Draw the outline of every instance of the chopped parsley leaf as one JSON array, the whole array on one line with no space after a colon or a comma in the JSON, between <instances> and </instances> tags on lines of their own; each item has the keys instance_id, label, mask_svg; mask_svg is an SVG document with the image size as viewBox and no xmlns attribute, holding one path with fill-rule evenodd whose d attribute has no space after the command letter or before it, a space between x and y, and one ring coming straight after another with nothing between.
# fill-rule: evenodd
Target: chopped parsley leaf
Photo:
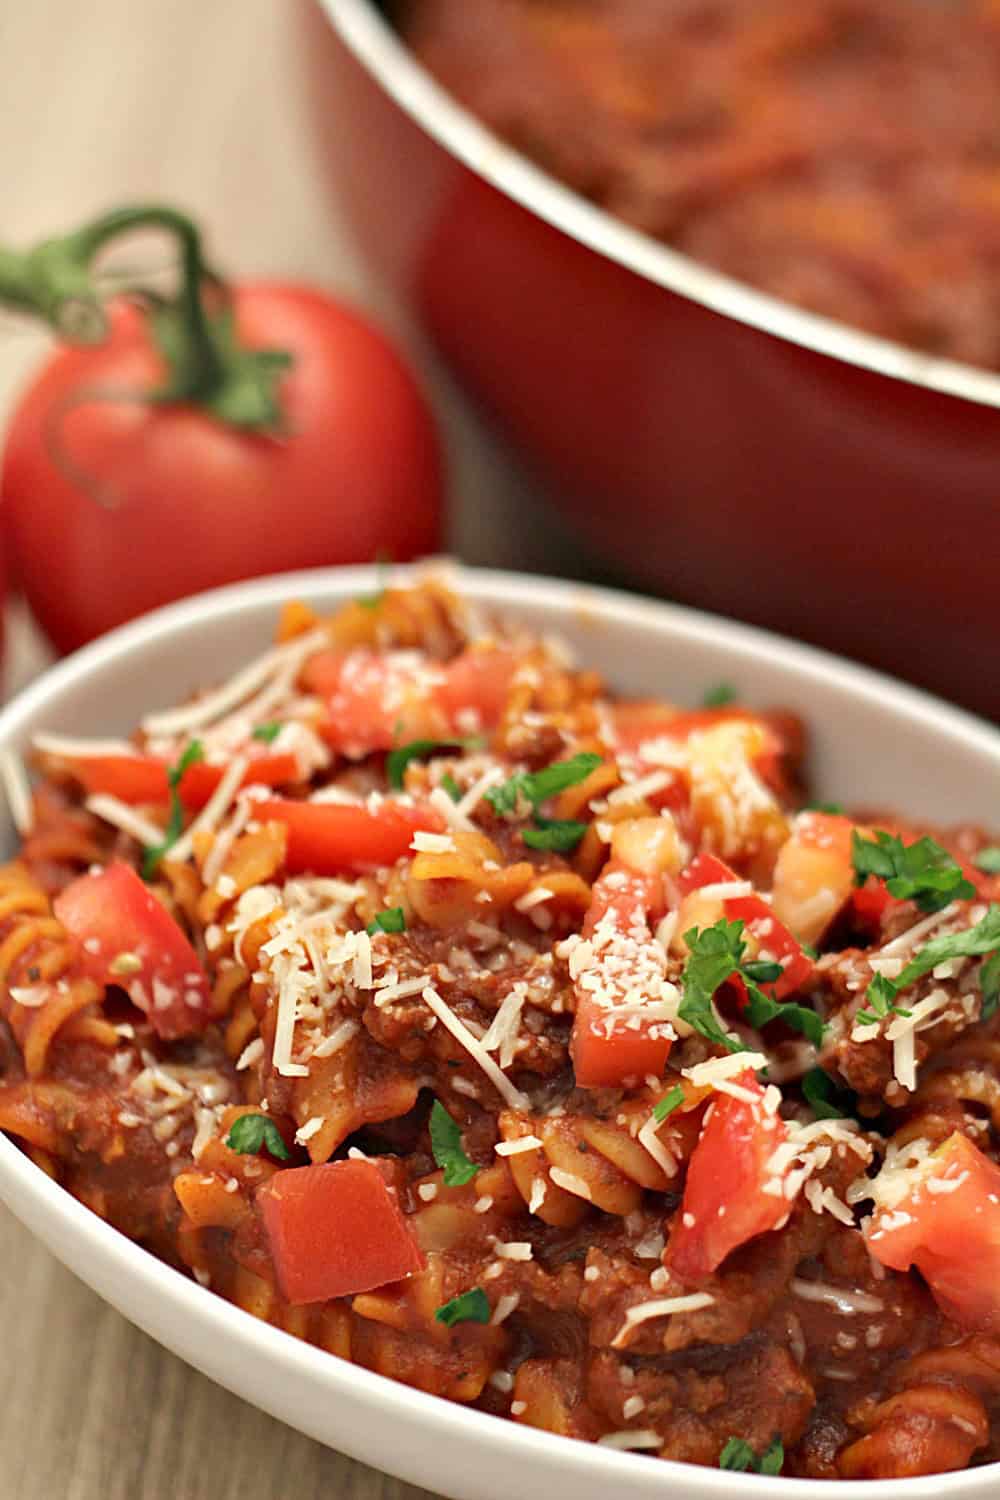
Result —
<instances>
[{"instance_id":1,"label":"chopped parsley leaf","mask_svg":"<svg viewBox=\"0 0 1000 1500\"><path fill-rule=\"evenodd\" d=\"M818 1015L808 1007L791 1002L781 1002L764 993L759 986L781 976L780 965L752 961L745 964L744 921L721 918L714 926L703 929L691 928L683 937L691 952L682 975L683 997L678 1015L702 1035L733 1052L747 1049L719 1025L712 1002L718 988L732 977L742 980L748 995L747 1020L758 1029L776 1019L804 1035L818 1047L822 1041L823 1025Z\"/></svg>"},{"instance_id":2,"label":"chopped parsley leaf","mask_svg":"<svg viewBox=\"0 0 1000 1500\"><path fill-rule=\"evenodd\" d=\"M455 803L460 802L462 794L461 789L450 771L446 771L440 780L440 784Z\"/></svg>"},{"instance_id":3,"label":"chopped parsley leaf","mask_svg":"<svg viewBox=\"0 0 1000 1500\"><path fill-rule=\"evenodd\" d=\"M683 998L678 1011L679 1017L703 1036L732 1052L747 1050L742 1042L727 1033L720 1024L714 1011L713 998L719 987L736 973L744 950L742 935L744 924L742 920L730 922L723 917L714 925L705 929L692 928L683 935L690 953L682 975Z\"/></svg>"},{"instance_id":4,"label":"chopped parsley leaf","mask_svg":"<svg viewBox=\"0 0 1000 1500\"><path fill-rule=\"evenodd\" d=\"M751 1471L759 1474L773 1476L780 1475L784 1460L784 1452L783 1445L779 1437L775 1437L759 1458L750 1444L741 1438L730 1437L721 1451L718 1464L721 1469L742 1472Z\"/></svg>"},{"instance_id":5,"label":"chopped parsley leaf","mask_svg":"<svg viewBox=\"0 0 1000 1500\"><path fill-rule=\"evenodd\" d=\"M824 1027L819 1015L810 1008L793 1002L780 1002L767 995L755 984L746 978L745 971L741 970L748 995L747 1019L755 1029L759 1029L773 1020L779 1020L787 1026L803 1035L816 1047L821 1047Z\"/></svg>"},{"instance_id":6,"label":"chopped parsley leaf","mask_svg":"<svg viewBox=\"0 0 1000 1500\"><path fill-rule=\"evenodd\" d=\"M984 1009L988 1006L995 1011L997 1004L997 987L1000 983L1000 965L996 961L1000 943L1000 905L993 902L983 918L972 927L932 939L905 966L895 982L876 975L865 997L871 1003L871 1013L858 1012L857 1019L868 1019L873 1011L875 1020L881 1019L892 1009L904 1015L895 1004L898 994L940 964L953 958L993 955L981 969Z\"/></svg>"},{"instance_id":7,"label":"chopped parsley leaf","mask_svg":"<svg viewBox=\"0 0 1000 1500\"><path fill-rule=\"evenodd\" d=\"M676 1085L663 1096L656 1104L652 1112L657 1123L661 1123L683 1102L685 1095L683 1087Z\"/></svg>"},{"instance_id":8,"label":"chopped parsley leaf","mask_svg":"<svg viewBox=\"0 0 1000 1500\"><path fill-rule=\"evenodd\" d=\"M491 1315L490 1303L482 1288L476 1287L452 1299L438 1308L435 1313L435 1320L450 1328L461 1322L476 1322L484 1325L489 1323Z\"/></svg>"},{"instance_id":9,"label":"chopped parsley leaf","mask_svg":"<svg viewBox=\"0 0 1000 1500\"><path fill-rule=\"evenodd\" d=\"M243 1114L233 1122L225 1142L228 1148L240 1154L256 1154L265 1148L277 1159L287 1160L290 1153L276 1124L272 1119L260 1114Z\"/></svg>"},{"instance_id":10,"label":"chopped parsley leaf","mask_svg":"<svg viewBox=\"0 0 1000 1500\"><path fill-rule=\"evenodd\" d=\"M175 765L166 770L170 796L170 813L163 839L159 844L147 847L144 852L142 864L142 875L145 880L152 879L161 860L173 844L180 838L184 824L184 808L180 798L178 789L184 775L190 766L204 760L204 751L201 741L196 739L189 743Z\"/></svg>"},{"instance_id":11,"label":"chopped parsley leaf","mask_svg":"<svg viewBox=\"0 0 1000 1500\"><path fill-rule=\"evenodd\" d=\"M404 910L400 907L394 907L381 910L366 927L367 933L372 936L379 932L388 933L403 933L406 929Z\"/></svg>"},{"instance_id":12,"label":"chopped parsley leaf","mask_svg":"<svg viewBox=\"0 0 1000 1500\"><path fill-rule=\"evenodd\" d=\"M420 739L411 741L388 752L386 759L386 768L390 785L396 790L402 790L404 783L404 773L411 760L422 758L453 747L472 748L481 746L483 740L478 736L440 740Z\"/></svg>"},{"instance_id":13,"label":"chopped parsley leaf","mask_svg":"<svg viewBox=\"0 0 1000 1500\"><path fill-rule=\"evenodd\" d=\"M454 1119L439 1101L435 1099L430 1116L429 1131L435 1163L444 1170L444 1185L448 1187L463 1186L473 1179L479 1168L466 1154L462 1146L460 1128Z\"/></svg>"},{"instance_id":14,"label":"chopped parsley leaf","mask_svg":"<svg viewBox=\"0 0 1000 1500\"><path fill-rule=\"evenodd\" d=\"M930 913L940 910L954 899L970 899L976 895L974 886L966 879L959 864L940 844L926 836L907 846L898 837L877 829L874 840L867 840L854 829L852 833L852 856L856 886L863 886L870 875L883 879L890 894L899 899L912 899L921 911Z\"/></svg>"},{"instance_id":15,"label":"chopped parsley leaf","mask_svg":"<svg viewBox=\"0 0 1000 1500\"><path fill-rule=\"evenodd\" d=\"M375 558L377 581L377 587L371 594L358 596L356 602L365 609L374 610L380 606L387 592L389 571L392 559L381 548Z\"/></svg>"},{"instance_id":16,"label":"chopped parsley leaf","mask_svg":"<svg viewBox=\"0 0 1000 1500\"><path fill-rule=\"evenodd\" d=\"M602 762L602 757L592 752L582 752L565 761L557 762L534 773L519 772L499 786L488 789L483 795L497 813L502 815L515 813L521 797L535 808L544 801L562 791L583 781Z\"/></svg>"},{"instance_id":17,"label":"chopped parsley leaf","mask_svg":"<svg viewBox=\"0 0 1000 1500\"><path fill-rule=\"evenodd\" d=\"M746 1471L756 1464L756 1455L751 1445L744 1440L736 1437L729 1437L720 1454L718 1465L721 1469L733 1471Z\"/></svg>"},{"instance_id":18,"label":"chopped parsley leaf","mask_svg":"<svg viewBox=\"0 0 1000 1500\"><path fill-rule=\"evenodd\" d=\"M732 684L724 681L716 684L707 689L703 695L702 706L707 709L723 707L735 702L737 698L737 690Z\"/></svg>"},{"instance_id":19,"label":"chopped parsley leaf","mask_svg":"<svg viewBox=\"0 0 1000 1500\"><path fill-rule=\"evenodd\" d=\"M991 845L980 850L973 861L978 869L987 874L1000 874L1000 845Z\"/></svg>"},{"instance_id":20,"label":"chopped parsley leaf","mask_svg":"<svg viewBox=\"0 0 1000 1500\"><path fill-rule=\"evenodd\" d=\"M803 810L836 816L841 816L845 814L845 809L842 803L835 801L830 801L824 802L820 801L806 804Z\"/></svg>"},{"instance_id":21,"label":"chopped parsley leaf","mask_svg":"<svg viewBox=\"0 0 1000 1500\"><path fill-rule=\"evenodd\" d=\"M757 983L766 983L778 981L784 972L780 964L772 961L750 961L742 965L742 974Z\"/></svg>"},{"instance_id":22,"label":"chopped parsley leaf","mask_svg":"<svg viewBox=\"0 0 1000 1500\"><path fill-rule=\"evenodd\" d=\"M854 1113L855 1095L848 1090L840 1088L823 1068L815 1067L803 1077L801 1085L803 1095L817 1119L833 1119L850 1117Z\"/></svg>"},{"instance_id":23,"label":"chopped parsley leaf","mask_svg":"<svg viewBox=\"0 0 1000 1500\"><path fill-rule=\"evenodd\" d=\"M986 1020L991 1018L996 1012L1000 1003L1000 950L985 961L981 968L980 975L982 994L982 1006L981 1019Z\"/></svg>"},{"instance_id":24,"label":"chopped parsley leaf","mask_svg":"<svg viewBox=\"0 0 1000 1500\"><path fill-rule=\"evenodd\" d=\"M278 720L258 725L252 732L252 738L269 745L273 743L281 731L282 725Z\"/></svg>"},{"instance_id":25,"label":"chopped parsley leaf","mask_svg":"<svg viewBox=\"0 0 1000 1500\"><path fill-rule=\"evenodd\" d=\"M586 823L573 820L546 819L536 813L535 818L536 827L525 829L522 834L523 841L529 847L539 850L547 850L559 852L567 852L575 849L583 837L588 827Z\"/></svg>"}]
</instances>

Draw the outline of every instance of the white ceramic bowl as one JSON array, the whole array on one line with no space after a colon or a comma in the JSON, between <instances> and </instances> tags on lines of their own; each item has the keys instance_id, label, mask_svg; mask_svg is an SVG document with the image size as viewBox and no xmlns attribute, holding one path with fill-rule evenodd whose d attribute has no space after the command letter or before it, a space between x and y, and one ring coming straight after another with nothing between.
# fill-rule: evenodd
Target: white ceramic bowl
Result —
<instances>
[{"instance_id":1,"label":"white ceramic bowl","mask_svg":"<svg viewBox=\"0 0 1000 1500\"><path fill-rule=\"evenodd\" d=\"M337 1359L254 1319L166 1266L124 1238L60 1189L7 1139L0 1137L0 1198L68 1267L152 1337L234 1392L325 1444L457 1500L607 1500L608 1496L717 1500L740 1492L766 1500L805 1500L817 1492L814 1482L728 1474L616 1452L530 1430L420 1393ZM464 587L482 604L568 637L620 692L669 696L696 704L707 684L731 680L752 703L789 705L801 710L815 734L815 788L826 796L897 807L941 821L996 818L1000 736L985 724L889 680L780 639L681 609L601 590L514 575L468 571ZM129 731L142 712L177 701L199 685L222 677L270 640L278 605L299 596L324 609L375 587L374 569L314 571L238 585L172 606L111 634L53 668L0 713L0 746L23 750L39 728L103 735ZM1000 1465L957 1474L888 1482L844 1482L830 1492L847 1500L986 1497L995 1491ZM8 848L15 842L9 825L2 831Z\"/></svg>"}]
</instances>

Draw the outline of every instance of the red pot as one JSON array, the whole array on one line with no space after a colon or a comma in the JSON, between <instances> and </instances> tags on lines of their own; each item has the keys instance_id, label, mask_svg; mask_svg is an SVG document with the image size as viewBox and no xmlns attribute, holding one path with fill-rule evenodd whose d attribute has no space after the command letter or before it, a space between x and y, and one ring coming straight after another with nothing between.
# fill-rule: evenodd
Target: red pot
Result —
<instances>
[{"instance_id":1,"label":"red pot","mask_svg":"<svg viewBox=\"0 0 1000 1500\"><path fill-rule=\"evenodd\" d=\"M805 312L732 281L629 229L564 189L500 143L446 96L408 54L369 0L324 0L312 13L309 59L336 171L366 252L393 280L448 359L545 480L555 501L603 556L642 584L679 599L789 633L876 664L991 716L1000 718L1000 671L993 660L1000 622L1000 376L924 356Z\"/></svg>"}]
</instances>

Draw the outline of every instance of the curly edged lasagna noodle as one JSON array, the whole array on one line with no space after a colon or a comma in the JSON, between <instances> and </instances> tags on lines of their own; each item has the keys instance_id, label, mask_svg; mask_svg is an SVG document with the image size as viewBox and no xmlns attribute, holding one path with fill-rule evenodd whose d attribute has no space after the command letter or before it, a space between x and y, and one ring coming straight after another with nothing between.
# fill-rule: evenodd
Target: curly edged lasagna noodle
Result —
<instances>
[{"instance_id":1,"label":"curly edged lasagna noodle","mask_svg":"<svg viewBox=\"0 0 1000 1500\"><path fill-rule=\"evenodd\" d=\"M794 717L721 703L697 710L615 699L559 643L482 621L440 578L386 590L321 619L302 604L285 608L276 646L220 687L145 719L131 741L36 737L37 782L9 755L2 770L23 846L0 872L0 1124L44 1170L110 1223L238 1306L347 1360L501 1417L654 1457L821 1478L896 1477L958 1468L997 1457L1000 1381L1000 1045L994 1013L1000 988L1000 852L972 828L944 834L833 809L796 811L803 735Z\"/></svg>"}]
</instances>

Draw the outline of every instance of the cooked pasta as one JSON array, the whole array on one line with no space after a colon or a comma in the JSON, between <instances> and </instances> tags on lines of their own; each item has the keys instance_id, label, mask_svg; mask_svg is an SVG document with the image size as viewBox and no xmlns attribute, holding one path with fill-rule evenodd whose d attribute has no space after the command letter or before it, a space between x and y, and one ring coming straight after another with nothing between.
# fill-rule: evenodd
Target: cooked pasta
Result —
<instances>
[{"instance_id":1,"label":"cooked pasta","mask_svg":"<svg viewBox=\"0 0 1000 1500\"><path fill-rule=\"evenodd\" d=\"M0 1126L86 1206L235 1305L345 1360L501 1417L651 1457L820 1478L894 1477L964 1467L1000 1456L1000 1072L998 856L971 827L937 834L886 815L799 810L803 729L788 712L616 700L560 643L484 618L435 576L349 604L328 620L299 603L282 612L275 648L230 679L173 708L156 703L128 743L39 736L20 853L0 871Z\"/></svg>"}]
</instances>

